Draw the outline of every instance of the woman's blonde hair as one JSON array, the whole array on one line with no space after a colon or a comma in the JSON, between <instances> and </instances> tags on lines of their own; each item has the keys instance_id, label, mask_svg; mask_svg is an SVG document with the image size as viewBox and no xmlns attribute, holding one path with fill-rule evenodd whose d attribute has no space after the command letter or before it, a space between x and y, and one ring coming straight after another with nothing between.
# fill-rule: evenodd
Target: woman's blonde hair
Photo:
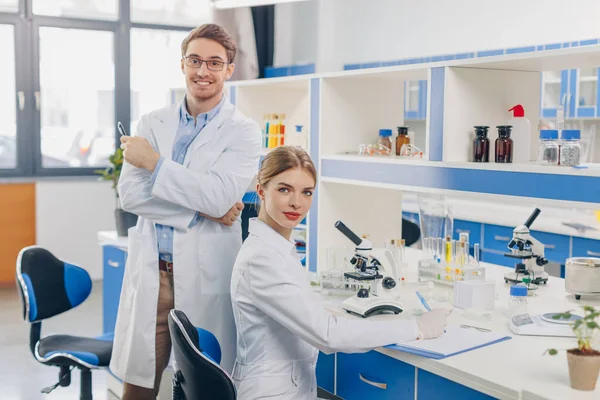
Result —
<instances>
[{"instance_id":1,"label":"woman's blonde hair","mask_svg":"<svg viewBox=\"0 0 600 400\"><path fill-rule=\"evenodd\" d=\"M288 170L296 168L300 168L309 174L313 178L316 184L317 179L317 175L315 167L308 153L303 148L292 146L282 146L274 149L267 154L262 162L261 167L258 173L257 180L262 187L266 187L271 180L276 176Z\"/></svg>"}]
</instances>

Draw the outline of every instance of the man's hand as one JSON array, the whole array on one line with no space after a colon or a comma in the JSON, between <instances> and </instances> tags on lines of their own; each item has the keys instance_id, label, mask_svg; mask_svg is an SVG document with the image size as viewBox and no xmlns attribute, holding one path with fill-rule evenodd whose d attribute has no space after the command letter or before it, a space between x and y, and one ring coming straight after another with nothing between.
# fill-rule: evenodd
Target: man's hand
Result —
<instances>
[{"instance_id":1,"label":"man's hand","mask_svg":"<svg viewBox=\"0 0 600 400\"><path fill-rule=\"evenodd\" d=\"M240 202L237 202L225 215L220 218L215 218L204 215L207 218L215 222L223 224L227 226L232 226L235 221L236 221L244 208L244 204Z\"/></svg>"},{"instance_id":2,"label":"man's hand","mask_svg":"<svg viewBox=\"0 0 600 400\"><path fill-rule=\"evenodd\" d=\"M140 137L135 137L123 136L120 138L121 142L121 147L123 150L123 156L125 160L135 167L147 169L148 171L153 172L160 158L160 154L154 150L146 138Z\"/></svg>"}]
</instances>

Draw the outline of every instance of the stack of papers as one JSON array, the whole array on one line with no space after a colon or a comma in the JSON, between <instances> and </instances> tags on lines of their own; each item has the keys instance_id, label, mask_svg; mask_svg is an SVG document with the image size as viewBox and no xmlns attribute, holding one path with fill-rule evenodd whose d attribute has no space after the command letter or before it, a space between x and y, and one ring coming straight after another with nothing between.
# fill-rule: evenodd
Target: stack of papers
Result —
<instances>
[{"instance_id":1,"label":"stack of papers","mask_svg":"<svg viewBox=\"0 0 600 400\"><path fill-rule=\"evenodd\" d=\"M417 340L394 345L386 346L388 348L408 353L416 354L425 357L436 359L441 359L497 343L510 339L512 337L501 334L490 332L482 332L472 328L451 327L447 328L446 332L439 337L434 339L424 340Z\"/></svg>"}]
</instances>

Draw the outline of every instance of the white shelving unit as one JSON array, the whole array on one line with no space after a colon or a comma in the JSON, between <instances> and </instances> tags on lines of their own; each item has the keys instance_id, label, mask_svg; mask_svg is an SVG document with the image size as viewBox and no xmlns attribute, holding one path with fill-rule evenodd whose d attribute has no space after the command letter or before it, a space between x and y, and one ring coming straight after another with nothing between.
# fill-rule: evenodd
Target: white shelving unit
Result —
<instances>
[{"instance_id":1,"label":"white shelving unit","mask_svg":"<svg viewBox=\"0 0 600 400\"><path fill-rule=\"evenodd\" d=\"M371 238L382 243L401 236L402 192L442 193L487 199L493 204L507 199L519 201L526 205L532 202L560 207L600 209L600 165L590 165L580 169L564 167L544 167L534 164L482 164L470 162L473 125L490 125L491 159L497 125L506 124L510 117L509 108L522 103L531 122L531 161L536 157L540 110L541 72L580 68L592 68L600 65L600 45L420 64L232 83L231 90L240 110L261 124L263 115L272 112L287 113L289 124L302 124L310 135L308 148L319 172L319 185L308 221L308 240L309 268L313 271L326 260L327 247L347 245L346 241L333 226L334 221L342 220L359 234L369 234ZM424 159L405 159L397 157L370 157L357 155L359 144L376 143L379 128L393 129L404 124L404 100L405 82L427 80L426 146Z\"/></svg>"}]
</instances>

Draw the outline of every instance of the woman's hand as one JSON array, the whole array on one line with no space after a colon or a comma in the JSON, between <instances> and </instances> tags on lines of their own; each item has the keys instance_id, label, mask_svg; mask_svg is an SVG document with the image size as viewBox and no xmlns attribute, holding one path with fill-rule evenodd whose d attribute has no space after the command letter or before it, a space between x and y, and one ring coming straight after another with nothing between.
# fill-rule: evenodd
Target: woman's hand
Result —
<instances>
[{"instance_id":1,"label":"woman's hand","mask_svg":"<svg viewBox=\"0 0 600 400\"><path fill-rule=\"evenodd\" d=\"M417 319L417 323L419 332L419 339L432 339L438 337L443 333L447 323L447 316L450 314L451 310L440 308L433 309L429 312L423 314Z\"/></svg>"}]
</instances>

